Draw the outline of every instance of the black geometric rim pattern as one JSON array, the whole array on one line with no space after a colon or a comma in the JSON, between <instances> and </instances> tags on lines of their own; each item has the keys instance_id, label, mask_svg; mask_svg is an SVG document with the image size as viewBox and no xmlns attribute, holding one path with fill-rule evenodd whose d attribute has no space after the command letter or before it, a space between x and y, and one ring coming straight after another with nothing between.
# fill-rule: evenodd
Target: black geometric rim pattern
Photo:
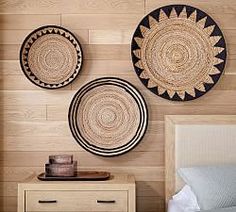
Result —
<instances>
[{"instance_id":1,"label":"black geometric rim pattern","mask_svg":"<svg viewBox=\"0 0 236 212\"><path fill-rule=\"evenodd\" d=\"M78 75L82 67L83 63L83 54L81 45L79 41L73 33L66 29L60 26L54 25L46 25L36 29L33 31L26 37L21 46L20 53L20 62L21 68L25 76L34 84L42 88L51 89L57 89L66 86L72 82ZM34 74L34 70L30 70L28 58L30 49L37 39L41 38L42 37L46 35L57 35L61 36L65 38L73 45L77 55L77 60L75 68L73 73L65 80L59 83L47 83L41 80Z\"/></svg>"},{"instance_id":2,"label":"black geometric rim pattern","mask_svg":"<svg viewBox=\"0 0 236 212\"><path fill-rule=\"evenodd\" d=\"M181 5L170 5L159 8L151 12L143 18L137 27L133 35L131 46L131 53L133 65L136 73L141 81L150 91L159 96L165 99L173 101L186 101L193 100L200 97L209 91L217 83L221 76L224 70L226 64L227 54L226 43L222 32L216 22L207 14L201 10L191 6L185 5L179 4ZM210 72L209 76L207 81L202 83L202 85L197 87L193 87L192 92L176 92L178 91L170 92L164 88L159 87L158 83L152 81L147 74L145 69L142 63L141 55L141 51L142 41L144 38L146 33L153 27L162 21L165 15L164 19L173 17L173 14L177 14L175 18L179 18L184 12L187 20L195 15L194 19L197 24L202 25L203 29L208 33L210 39L219 37L220 39L216 41L214 47L220 49L214 56L216 61L214 65L214 71Z\"/></svg>"},{"instance_id":3,"label":"black geometric rim pattern","mask_svg":"<svg viewBox=\"0 0 236 212\"><path fill-rule=\"evenodd\" d=\"M121 155L133 149L142 139L147 129L148 123L148 111L146 103L140 92L130 83L125 80L119 78L113 77L103 77L91 81L80 88L74 96L70 105L68 116L69 125L73 136L80 146L89 152L100 156L107 157L111 157ZM82 131L83 126L80 126L77 120L78 110L83 100L83 97L89 92L103 86L113 86L123 90L134 99L139 111L139 124L135 134L132 139L125 141L125 144L115 148L106 148L102 147L92 144L83 136Z\"/></svg>"}]
</instances>

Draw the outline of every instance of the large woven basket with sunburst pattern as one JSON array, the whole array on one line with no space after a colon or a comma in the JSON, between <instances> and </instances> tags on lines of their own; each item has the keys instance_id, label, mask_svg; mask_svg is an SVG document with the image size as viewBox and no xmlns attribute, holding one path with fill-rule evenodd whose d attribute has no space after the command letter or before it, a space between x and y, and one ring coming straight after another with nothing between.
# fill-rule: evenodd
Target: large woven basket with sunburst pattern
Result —
<instances>
[{"instance_id":1,"label":"large woven basket with sunburst pattern","mask_svg":"<svg viewBox=\"0 0 236 212\"><path fill-rule=\"evenodd\" d=\"M138 26L133 36L132 45L132 58L135 70L140 79L147 88L156 94L166 99L180 101L188 101L200 97L213 87L215 83L219 80L225 66L226 58L226 44L222 32L212 18L202 11L193 7L184 5L170 5L158 9L145 16Z\"/></svg>"}]
</instances>

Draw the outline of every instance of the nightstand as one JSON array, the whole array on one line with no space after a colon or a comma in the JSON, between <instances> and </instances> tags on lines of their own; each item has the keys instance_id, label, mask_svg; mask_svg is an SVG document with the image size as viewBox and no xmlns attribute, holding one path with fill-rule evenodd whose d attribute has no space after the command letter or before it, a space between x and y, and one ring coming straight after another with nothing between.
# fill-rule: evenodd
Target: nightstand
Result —
<instances>
[{"instance_id":1,"label":"nightstand","mask_svg":"<svg viewBox=\"0 0 236 212\"><path fill-rule=\"evenodd\" d=\"M114 211L119 212L135 212L135 181L133 176L129 175L112 174L110 179L105 181L39 181L35 176L31 181L18 184L18 212L50 212L55 211L60 212L92 212L110 212Z\"/></svg>"}]
</instances>

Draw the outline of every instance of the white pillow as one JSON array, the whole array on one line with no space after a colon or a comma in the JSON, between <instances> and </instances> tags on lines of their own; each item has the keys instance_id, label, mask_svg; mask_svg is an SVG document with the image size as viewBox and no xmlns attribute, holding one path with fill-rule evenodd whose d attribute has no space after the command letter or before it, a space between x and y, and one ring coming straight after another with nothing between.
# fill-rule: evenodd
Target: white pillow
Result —
<instances>
[{"instance_id":1,"label":"white pillow","mask_svg":"<svg viewBox=\"0 0 236 212\"><path fill-rule=\"evenodd\" d=\"M181 177L185 182L185 183L189 185L196 196L199 205L202 210L209 210L219 208L223 208L236 206L236 165L223 165L221 166L204 166L184 168L179 168L178 172Z\"/></svg>"},{"instance_id":2,"label":"white pillow","mask_svg":"<svg viewBox=\"0 0 236 212\"><path fill-rule=\"evenodd\" d=\"M180 192L173 196L169 203L168 212L193 212L198 211L200 210L199 206L197 202L197 199L195 195L192 191L190 187L191 186L185 185L181 190Z\"/></svg>"}]
</instances>

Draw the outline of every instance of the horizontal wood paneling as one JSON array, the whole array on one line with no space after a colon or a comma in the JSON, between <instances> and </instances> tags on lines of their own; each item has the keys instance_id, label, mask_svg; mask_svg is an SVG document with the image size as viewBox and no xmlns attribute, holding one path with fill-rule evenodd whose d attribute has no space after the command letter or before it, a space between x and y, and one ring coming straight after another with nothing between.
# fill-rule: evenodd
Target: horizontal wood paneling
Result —
<instances>
[{"instance_id":1,"label":"horizontal wood paneling","mask_svg":"<svg viewBox=\"0 0 236 212\"><path fill-rule=\"evenodd\" d=\"M20 64L18 60L0 60L0 76L5 75L15 75L22 74L21 67L20 69Z\"/></svg>"},{"instance_id":2,"label":"horizontal wood paneling","mask_svg":"<svg viewBox=\"0 0 236 212\"><path fill-rule=\"evenodd\" d=\"M28 179L44 170L43 166L46 162L49 154L68 153L73 153L78 160L80 169L91 170L102 170L121 173L129 173L134 174L137 182L137 212L164 212L164 116L172 114L236 114L236 24L234 20L236 16L236 1L232 0L223 1L219 0L133 0L73 0L69 2L65 0L52 0L48 1L40 0L13 0L9 1L3 0L0 4L0 115L1 119L0 136L0 164L1 168L0 177L1 184L0 189L0 211L16 211L16 186L18 182ZM171 102L158 97L146 89L139 80L134 71L130 55L130 44L133 32L145 13L163 5L178 3L189 4L198 7L210 14L223 30L227 43L229 55L224 75L214 89L202 97L190 102ZM72 136L67 121L68 108L73 96L80 87L90 80L105 76L115 76L129 81L137 87L143 95L147 103L149 112L149 126L146 134L138 146L129 153L115 158L104 158L93 155L87 152L79 146ZM19 49L26 35L35 28L47 24L55 24L63 26L72 31L82 44L84 55L84 65L77 79L70 85L64 88L56 90L44 90L34 85L26 79L19 65Z\"/></svg>"},{"instance_id":3,"label":"horizontal wood paneling","mask_svg":"<svg viewBox=\"0 0 236 212\"><path fill-rule=\"evenodd\" d=\"M131 58L130 49L130 45L126 44L85 44L81 46L83 47L84 57L85 59L102 60L127 60ZM18 60L19 58L20 45L16 44L0 44L0 60ZM228 56L229 60L236 60L236 49L235 51L236 45L234 44L230 44L232 45L228 45L228 51L229 55Z\"/></svg>"},{"instance_id":4,"label":"horizontal wood paneling","mask_svg":"<svg viewBox=\"0 0 236 212\"><path fill-rule=\"evenodd\" d=\"M125 60L113 60L101 59L97 60L89 59L84 60L83 69L82 68L81 73L78 77L78 81L82 75L87 75L91 77L98 75L104 76L105 74L110 75L118 75L122 77L122 75L126 75L128 74L131 78L135 78L138 76L134 75L132 62L126 58ZM18 60L0 60L0 69L1 67L0 75L22 75L23 72L21 70L20 65ZM236 73L236 60L229 60L231 59L227 60L227 65L225 71L225 75L235 75ZM127 49L127 45L123 45L126 46Z\"/></svg>"},{"instance_id":5,"label":"horizontal wood paneling","mask_svg":"<svg viewBox=\"0 0 236 212\"><path fill-rule=\"evenodd\" d=\"M75 89L74 91L52 90L54 91L43 90L39 91L35 90L35 91L28 90L20 91L22 90L15 91L17 90L11 91L7 90L1 91L0 89L0 96L2 97L0 100L0 105L7 102L8 105L45 105L49 104L50 105L54 105L61 104L61 100L63 99L63 103L67 102L69 104L72 98L75 93ZM236 105L236 94L234 90L219 90L213 89L202 97L196 100L189 102L174 102L168 101L164 99L156 97L157 96L146 89L143 89L142 93L146 101L150 103L150 100L153 107L158 107L158 105L172 106L177 105L185 106L186 105L204 105L207 98L208 105ZM32 94L34 97L34 101L32 101ZM84 81L80 86L84 85L85 83Z\"/></svg>"},{"instance_id":6,"label":"horizontal wood paneling","mask_svg":"<svg viewBox=\"0 0 236 212\"><path fill-rule=\"evenodd\" d=\"M70 136L66 137L65 136L58 138L58 136L54 137L50 135L50 138L46 136L34 137L34 142L32 142L32 137L30 136L19 136L21 137L15 136L5 136L4 138L4 142L0 140L0 151L34 151L32 152L43 151L48 152L57 150L58 151L85 151L84 149L80 147L76 141ZM138 152L147 152L145 151L152 152L150 151L156 152L163 151L164 149L164 139L162 134L147 134L139 144L133 151ZM50 142L47 142L49 138Z\"/></svg>"},{"instance_id":7,"label":"horizontal wood paneling","mask_svg":"<svg viewBox=\"0 0 236 212\"><path fill-rule=\"evenodd\" d=\"M26 37L32 30L0 30L0 44L21 44ZM85 44L89 43L89 34L88 30L75 30L74 29L73 34L79 39L80 43Z\"/></svg>"},{"instance_id":8,"label":"horizontal wood paneling","mask_svg":"<svg viewBox=\"0 0 236 212\"><path fill-rule=\"evenodd\" d=\"M10 14L0 14L0 29L9 30L15 29L16 30L21 30L30 29L32 30L43 25L53 24L60 25L60 15L46 15L36 14L30 15Z\"/></svg>"},{"instance_id":9,"label":"horizontal wood paneling","mask_svg":"<svg viewBox=\"0 0 236 212\"><path fill-rule=\"evenodd\" d=\"M84 54L84 58L86 59L105 60L125 60L130 58L130 53L129 49L130 49L129 45L125 44L121 45L115 44L111 45L107 44L95 45L97 44L86 45L86 44L82 46ZM0 44L0 59L3 60L18 60L19 58L20 45L16 44Z\"/></svg>"},{"instance_id":10,"label":"horizontal wood paneling","mask_svg":"<svg viewBox=\"0 0 236 212\"><path fill-rule=\"evenodd\" d=\"M49 0L51 1L40 0L32 2L31 0L20 0L22 1L14 0L9 1L7 0L2 0L0 4L0 13L7 13L30 14L49 14L72 13L94 13L92 14L99 13L143 13L144 9L144 0L108 0L110 1L104 0L69 0L69 4L67 0Z\"/></svg>"},{"instance_id":11,"label":"horizontal wood paneling","mask_svg":"<svg viewBox=\"0 0 236 212\"><path fill-rule=\"evenodd\" d=\"M17 182L4 182L0 183L1 196L8 197L17 197Z\"/></svg>"},{"instance_id":12,"label":"horizontal wood paneling","mask_svg":"<svg viewBox=\"0 0 236 212\"><path fill-rule=\"evenodd\" d=\"M67 136L71 136L71 133L69 129L69 125L67 121L38 121L33 123L30 121L4 121L4 123L0 123L1 128L0 132L0 136L16 136L18 135L30 137L35 136L39 137L42 136L46 136L50 137L52 136L56 137ZM163 122L159 121L150 121L148 127L147 132L149 132L155 134L160 134L164 133L164 129Z\"/></svg>"},{"instance_id":13,"label":"horizontal wood paneling","mask_svg":"<svg viewBox=\"0 0 236 212\"><path fill-rule=\"evenodd\" d=\"M23 75L22 76L23 72L18 75L13 75L5 77L1 77L0 75L0 90L36 90L41 91L42 89L34 84L30 81L24 76ZM59 90L70 90L72 89L72 85L68 85L68 86L62 88Z\"/></svg>"},{"instance_id":14,"label":"horizontal wood paneling","mask_svg":"<svg viewBox=\"0 0 236 212\"><path fill-rule=\"evenodd\" d=\"M220 0L206 0L208 1L202 0L158 0L147 0L146 3L146 12L147 12L156 8L170 4L182 4L191 5L200 8L206 12L209 13L213 13L218 15L219 13L224 14L235 14L236 10L236 2L233 0L227 0L227 3L223 2Z\"/></svg>"},{"instance_id":15,"label":"horizontal wood paneling","mask_svg":"<svg viewBox=\"0 0 236 212\"><path fill-rule=\"evenodd\" d=\"M84 55L85 59L102 60L125 60L130 58L130 46L126 44L112 44L114 45L104 44L99 45L93 44L89 44L91 45L83 45L83 47Z\"/></svg>"},{"instance_id":16,"label":"horizontal wood paneling","mask_svg":"<svg viewBox=\"0 0 236 212\"><path fill-rule=\"evenodd\" d=\"M46 120L46 110L45 106L41 105L34 106L30 106L24 105L26 106L12 105L3 105L1 108L0 112L0 116L3 121L23 121L21 120L28 121L41 121Z\"/></svg>"},{"instance_id":17,"label":"horizontal wood paneling","mask_svg":"<svg viewBox=\"0 0 236 212\"><path fill-rule=\"evenodd\" d=\"M131 42L133 31L131 30L89 30L89 43L92 44L130 44Z\"/></svg>"},{"instance_id":18,"label":"horizontal wood paneling","mask_svg":"<svg viewBox=\"0 0 236 212\"><path fill-rule=\"evenodd\" d=\"M132 30L134 29L140 20L142 18L143 14L121 14L123 15L117 14L82 14L84 15L78 14L62 14L62 26L66 27L70 29L88 29L92 30L97 29L107 29Z\"/></svg>"}]
</instances>

